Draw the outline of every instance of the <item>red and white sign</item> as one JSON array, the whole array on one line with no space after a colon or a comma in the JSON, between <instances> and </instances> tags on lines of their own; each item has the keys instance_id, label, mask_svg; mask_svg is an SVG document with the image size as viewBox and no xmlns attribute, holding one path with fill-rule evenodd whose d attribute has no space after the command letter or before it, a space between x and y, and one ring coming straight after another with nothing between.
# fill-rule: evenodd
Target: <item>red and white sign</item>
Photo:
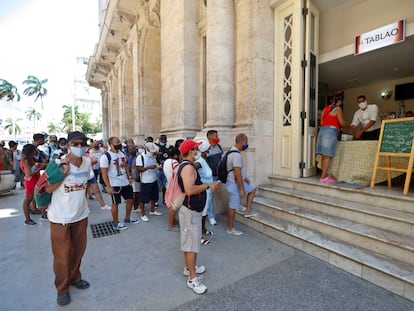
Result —
<instances>
[{"instance_id":1,"label":"red and white sign","mask_svg":"<svg viewBox=\"0 0 414 311\"><path fill-rule=\"evenodd\" d=\"M357 55L388 46L397 43L404 41L405 37L405 20L401 20L396 22L382 27L363 34L359 35L355 37L355 50L354 54Z\"/></svg>"}]
</instances>

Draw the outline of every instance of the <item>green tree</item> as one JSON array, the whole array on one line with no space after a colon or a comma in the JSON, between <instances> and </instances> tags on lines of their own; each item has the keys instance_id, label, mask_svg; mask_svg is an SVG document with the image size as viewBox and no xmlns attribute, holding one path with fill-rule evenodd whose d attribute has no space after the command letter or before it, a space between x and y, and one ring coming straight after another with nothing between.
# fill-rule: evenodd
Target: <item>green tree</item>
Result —
<instances>
[{"instance_id":1,"label":"green tree","mask_svg":"<svg viewBox=\"0 0 414 311\"><path fill-rule=\"evenodd\" d=\"M7 101L12 101L16 98L17 101L20 101L20 96L17 89L14 85L10 83L6 80L2 79L0 79L0 99L6 98Z\"/></svg>"},{"instance_id":2,"label":"green tree","mask_svg":"<svg viewBox=\"0 0 414 311\"><path fill-rule=\"evenodd\" d=\"M6 117L5 123L3 127L9 134L10 135L14 135L15 133L15 132L19 134L21 133L21 128L18 123L19 121L23 121L22 120L21 118L16 119L13 123L13 118L9 117L7 119ZM14 127L14 131L13 129Z\"/></svg>"},{"instance_id":3,"label":"green tree","mask_svg":"<svg viewBox=\"0 0 414 311\"><path fill-rule=\"evenodd\" d=\"M40 97L41 103L41 109L43 113L43 97L47 95L47 90L44 86L48 81L48 79L40 80L37 77L29 75L26 80L25 79L22 83L29 86L23 91L24 96L25 95L30 96L36 95L36 97L34 101L35 103Z\"/></svg>"},{"instance_id":4,"label":"green tree","mask_svg":"<svg viewBox=\"0 0 414 311\"><path fill-rule=\"evenodd\" d=\"M81 131L86 134L95 134L102 130L102 126L101 122L94 124L90 122L90 114L85 112L79 112L78 106L74 106L75 118L75 129ZM72 105L64 105L63 108L64 110L62 122L67 132L72 130Z\"/></svg>"},{"instance_id":5,"label":"green tree","mask_svg":"<svg viewBox=\"0 0 414 311\"><path fill-rule=\"evenodd\" d=\"M65 132L65 128L64 124L60 123L57 123L49 122L48 126L47 124L48 133L61 133Z\"/></svg>"},{"instance_id":6,"label":"green tree","mask_svg":"<svg viewBox=\"0 0 414 311\"><path fill-rule=\"evenodd\" d=\"M35 134L36 124L36 120L40 120L41 116L41 113L38 112L34 109L36 108L28 108L25 113L26 113L26 116L29 121L33 120L33 131Z\"/></svg>"}]
</instances>

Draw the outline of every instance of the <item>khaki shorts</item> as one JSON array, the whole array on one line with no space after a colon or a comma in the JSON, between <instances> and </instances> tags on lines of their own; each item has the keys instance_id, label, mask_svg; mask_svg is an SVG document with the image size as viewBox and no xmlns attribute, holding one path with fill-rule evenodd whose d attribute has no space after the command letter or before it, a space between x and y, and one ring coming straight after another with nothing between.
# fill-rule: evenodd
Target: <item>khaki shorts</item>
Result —
<instances>
[{"instance_id":1,"label":"khaki shorts","mask_svg":"<svg viewBox=\"0 0 414 311\"><path fill-rule=\"evenodd\" d=\"M202 217L201 212L192 211L185 206L182 206L179 211L180 234L181 244L181 251L186 252L198 253L200 249L201 241L201 223Z\"/></svg>"}]
</instances>

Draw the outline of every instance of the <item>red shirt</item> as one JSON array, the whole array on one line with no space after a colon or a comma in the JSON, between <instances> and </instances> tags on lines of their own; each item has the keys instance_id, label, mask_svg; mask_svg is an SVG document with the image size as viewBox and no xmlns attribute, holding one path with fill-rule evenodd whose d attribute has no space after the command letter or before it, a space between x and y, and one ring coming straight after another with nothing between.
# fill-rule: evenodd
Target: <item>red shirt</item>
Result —
<instances>
[{"instance_id":1,"label":"red shirt","mask_svg":"<svg viewBox=\"0 0 414 311\"><path fill-rule=\"evenodd\" d=\"M322 113L322 126L333 126L337 128L339 132L341 129L341 127L338 119L337 116L333 116L329 113L334 109L335 109L334 105L330 105L325 107Z\"/></svg>"}]
</instances>

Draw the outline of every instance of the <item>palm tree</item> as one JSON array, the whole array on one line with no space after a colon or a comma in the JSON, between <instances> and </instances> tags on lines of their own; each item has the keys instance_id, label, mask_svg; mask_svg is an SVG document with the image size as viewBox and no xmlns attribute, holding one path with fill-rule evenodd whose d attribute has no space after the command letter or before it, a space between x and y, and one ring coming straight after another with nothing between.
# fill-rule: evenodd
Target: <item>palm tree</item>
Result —
<instances>
[{"instance_id":1,"label":"palm tree","mask_svg":"<svg viewBox=\"0 0 414 311\"><path fill-rule=\"evenodd\" d=\"M16 101L20 101L20 96L18 92L17 87L13 85L6 80L2 79L0 79L0 99L6 98L7 101L9 101L13 102L16 97ZM9 131L11 130L11 135L12 133L14 140L16 137L15 127L14 110L14 103L12 103L12 113L13 117L12 120L11 129L9 129Z\"/></svg>"},{"instance_id":2,"label":"palm tree","mask_svg":"<svg viewBox=\"0 0 414 311\"><path fill-rule=\"evenodd\" d=\"M34 109L36 108L28 108L25 113L26 113L27 118L30 122L33 118L33 132L35 133L36 118L38 120L40 120L41 116L41 113L38 112Z\"/></svg>"},{"instance_id":3,"label":"palm tree","mask_svg":"<svg viewBox=\"0 0 414 311\"><path fill-rule=\"evenodd\" d=\"M47 90L44 86L48 81L48 79L40 80L37 77L29 75L26 80L25 80L21 83L28 85L28 86L23 92L23 94L29 96L36 95L34 102L36 102L36 100L40 98L41 102L41 110L43 113L43 97L47 95Z\"/></svg>"},{"instance_id":4,"label":"palm tree","mask_svg":"<svg viewBox=\"0 0 414 311\"><path fill-rule=\"evenodd\" d=\"M13 135L16 133L20 134L21 133L21 129L19 125L17 123L23 119L19 118L15 120L12 119L14 118L8 117L5 121L5 125L2 127L10 134L8 135Z\"/></svg>"},{"instance_id":5,"label":"palm tree","mask_svg":"<svg viewBox=\"0 0 414 311\"><path fill-rule=\"evenodd\" d=\"M66 131L64 129L65 125L61 123L57 123L49 122L48 126L47 124L48 133L62 133Z\"/></svg>"},{"instance_id":6,"label":"palm tree","mask_svg":"<svg viewBox=\"0 0 414 311\"><path fill-rule=\"evenodd\" d=\"M7 81L3 79L0 79L0 99L6 98L7 101L13 101L16 96L16 101L20 101L20 96L17 90L16 86L13 85Z\"/></svg>"}]
</instances>

